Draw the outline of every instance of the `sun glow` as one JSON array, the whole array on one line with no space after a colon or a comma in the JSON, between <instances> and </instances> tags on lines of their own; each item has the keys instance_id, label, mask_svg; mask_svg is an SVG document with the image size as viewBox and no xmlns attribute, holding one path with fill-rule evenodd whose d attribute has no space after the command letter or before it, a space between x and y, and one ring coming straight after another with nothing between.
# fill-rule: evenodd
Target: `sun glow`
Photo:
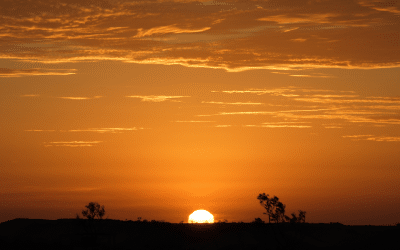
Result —
<instances>
[{"instance_id":1,"label":"sun glow","mask_svg":"<svg viewBox=\"0 0 400 250\"><path fill-rule=\"evenodd\" d=\"M212 214L205 210L197 210L188 216L190 217L189 218L188 223L214 223L214 217Z\"/></svg>"}]
</instances>

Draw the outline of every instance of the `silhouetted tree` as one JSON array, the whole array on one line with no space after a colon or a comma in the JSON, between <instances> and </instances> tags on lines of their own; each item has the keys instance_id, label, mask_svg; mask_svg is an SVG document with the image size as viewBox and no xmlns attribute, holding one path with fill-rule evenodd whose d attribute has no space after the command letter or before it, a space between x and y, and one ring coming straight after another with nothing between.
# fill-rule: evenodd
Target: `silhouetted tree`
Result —
<instances>
[{"instance_id":1,"label":"silhouetted tree","mask_svg":"<svg viewBox=\"0 0 400 250\"><path fill-rule=\"evenodd\" d=\"M299 210L299 213L298 222L303 223L305 223L305 216L306 212L301 210Z\"/></svg>"},{"instance_id":2,"label":"silhouetted tree","mask_svg":"<svg viewBox=\"0 0 400 250\"><path fill-rule=\"evenodd\" d=\"M82 225L83 225L86 232L94 237L94 239L97 238L98 231L101 230L100 225L103 217L105 213L105 209L104 206L100 206L97 202L90 202L89 204L85 206L87 208L81 211L84 218L87 218L87 220L82 220ZM77 219L80 219L78 215L77 213Z\"/></svg>"},{"instance_id":3,"label":"silhouetted tree","mask_svg":"<svg viewBox=\"0 0 400 250\"><path fill-rule=\"evenodd\" d=\"M285 211L286 205L278 201L276 201L275 206L275 212L274 214L273 212L271 216L276 223L284 222L285 220Z\"/></svg>"},{"instance_id":4,"label":"silhouetted tree","mask_svg":"<svg viewBox=\"0 0 400 250\"><path fill-rule=\"evenodd\" d=\"M286 205L285 205L281 202L280 202L278 197L274 196L274 198L268 198L270 197L264 193L259 195L257 198L260 202L260 204L267 210L265 211L267 212L263 213L268 215L269 223L273 222L278 223L282 222L299 223L305 223L305 216L306 212L301 210L299 210L299 214L298 218L294 213L291 214L293 218L289 218L291 217L285 215L286 210Z\"/></svg>"},{"instance_id":5,"label":"silhouetted tree","mask_svg":"<svg viewBox=\"0 0 400 250\"><path fill-rule=\"evenodd\" d=\"M278 197L274 196L274 198L269 198L269 194L265 195L265 193L258 195L257 199L260 200L260 204L267 210L264 214L268 214L269 223L271 223L271 220L277 222L275 223L283 222L285 217L285 209L286 205L285 205L280 202Z\"/></svg>"},{"instance_id":6,"label":"silhouetted tree","mask_svg":"<svg viewBox=\"0 0 400 250\"><path fill-rule=\"evenodd\" d=\"M269 194L265 195L265 193L261 194L258 195L257 199L260 200L260 204L267 210L265 213L262 214L267 214L269 219L268 223L269 222L270 224L271 218L271 214L274 208L273 206L272 199L269 198Z\"/></svg>"},{"instance_id":7,"label":"silhouetted tree","mask_svg":"<svg viewBox=\"0 0 400 250\"><path fill-rule=\"evenodd\" d=\"M100 207L100 205L96 202L91 202L86 206L86 210L82 210L82 215L88 219L96 219L94 218L102 219L105 213L105 210L104 205Z\"/></svg>"}]
</instances>

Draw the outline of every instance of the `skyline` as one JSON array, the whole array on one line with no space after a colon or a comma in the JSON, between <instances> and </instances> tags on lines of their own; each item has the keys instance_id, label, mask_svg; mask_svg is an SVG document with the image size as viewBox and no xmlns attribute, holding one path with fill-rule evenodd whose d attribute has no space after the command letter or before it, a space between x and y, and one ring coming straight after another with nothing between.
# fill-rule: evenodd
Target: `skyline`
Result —
<instances>
[{"instance_id":1,"label":"skyline","mask_svg":"<svg viewBox=\"0 0 400 250\"><path fill-rule=\"evenodd\" d=\"M28 2L0 0L0 126L1 222L19 217L51 219L75 217L88 202L94 201L104 205L111 219L132 219L163 220L175 223L186 220L194 210L204 209L213 214L216 221L221 220L250 222L259 217L265 221L262 208L256 198L260 192L278 196L286 206L286 214L302 210L307 212L306 222L315 223L339 222L350 225L380 225L400 222L399 170L400 136L400 32L400 3L396 1L276 1L96 1L52 0Z\"/></svg>"}]
</instances>

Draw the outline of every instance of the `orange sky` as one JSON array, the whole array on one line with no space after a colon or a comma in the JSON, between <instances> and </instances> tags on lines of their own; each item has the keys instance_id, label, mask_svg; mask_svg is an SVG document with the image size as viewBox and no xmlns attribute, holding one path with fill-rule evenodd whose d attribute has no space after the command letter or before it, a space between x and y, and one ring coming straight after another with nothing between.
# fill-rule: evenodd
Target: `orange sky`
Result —
<instances>
[{"instance_id":1,"label":"orange sky","mask_svg":"<svg viewBox=\"0 0 400 250\"><path fill-rule=\"evenodd\" d=\"M176 223L187 219L194 210L207 209L218 220L251 222L256 217L268 220L256 197L261 193L276 195L285 204L288 215L300 209L307 212L306 222L340 222L344 224L392 224L400 221L399 169L400 161L400 31L400 1L293 1L289 0L253 1L98 1L58 0L12 1L0 0L0 184L0 222L19 217L53 219L74 217L92 200L105 206L108 218L162 220Z\"/></svg>"}]
</instances>

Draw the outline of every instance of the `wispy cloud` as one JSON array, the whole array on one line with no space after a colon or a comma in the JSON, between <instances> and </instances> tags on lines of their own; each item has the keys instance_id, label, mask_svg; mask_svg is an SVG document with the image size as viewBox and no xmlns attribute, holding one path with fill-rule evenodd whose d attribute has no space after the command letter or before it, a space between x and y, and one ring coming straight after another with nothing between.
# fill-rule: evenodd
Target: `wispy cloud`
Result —
<instances>
[{"instance_id":1,"label":"wispy cloud","mask_svg":"<svg viewBox=\"0 0 400 250\"><path fill-rule=\"evenodd\" d=\"M60 141L58 142L51 142L45 143L45 147L53 147L51 146L58 147L91 147L96 145L102 142L103 141Z\"/></svg>"},{"instance_id":2,"label":"wispy cloud","mask_svg":"<svg viewBox=\"0 0 400 250\"><path fill-rule=\"evenodd\" d=\"M216 122L214 121L204 121L194 120L190 120L188 121L174 121L172 122L185 123L203 123Z\"/></svg>"},{"instance_id":3,"label":"wispy cloud","mask_svg":"<svg viewBox=\"0 0 400 250\"><path fill-rule=\"evenodd\" d=\"M358 1L358 3L362 6L369 7L372 9L379 11L388 12L398 15L400 15L400 7L397 1L385 1L367 0Z\"/></svg>"},{"instance_id":4,"label":"wispy cloud","mask_svg":"<svg viewBox=\"0 0 400 250\"><path fill-rule=\"evenodd\" d=\"M143 128L139 128L134 127L130 128L96 128L82 129L68 130L68 132L89 132L106 133L121 133L129 131L134 131L142 129L145 129Z\"/></svg>"},{"instance_id":5,"label":"wispy cloud","mask_svg":"<svg viewBox=\"0 0 400 250\"><path fill-rule=\"evenodd\" d=\"M162 102L164 101L177 99L182 98L189 97L191 96L159 96L151 95L149 96L127 96L125 97L134 98L138 98L142 100L140 101L149 102Z\"/></svg>"},{"instance_id":6,"label":"wispy cloud","mask_svg":"<svg viewBox=\"0 0 400 250\"><path fill-rule=\"evenodd\" d=\"M215 115L271 115L276 114L276 112L268 111L240 111L238 112L220 112L216 114L212 114ZM196 115L199 116L210 116L208 115Z\"/></svg>"},{"instance_id":7,"label":"wispy cloud","mask_svg":"<svg viewBox=\"0 0 400 250\"><path fill-rule=\"evenodd\" d=\"M33 76L42 76L46 75L50 76L59 75L61 76L66 75L71 75L75 74L75 69L40 69L36 68L32 69L18 69L4 68L0 68L0 77L12 77Z\"/></svg>"},{"instance_id":8,"label":"wispy cloud","mask_svg":"<svg viewBox=\"0 0 400 250\"><path fill-rule=\"evenodd\" d=\"M212 104L229 105L239 105L237 106L246 105L263 105L263 103L259 103L247 102L219 102L210 101L206 102L207 101L202 101L202 103Z\"/></svg>"},{"instance_id":9,"label":"wispy cloud","mask_svg":"<svg viewBox=\"0 0 400 250\"><path fill-rule=\"evenodd\" d=\"M296 42L303 42L307 41L307 39L301 38L294 38L296 39L291 39L291 41Z\"/></svg>"},{"instance_id":10,"label":"wispy cloud","mask_svg":"<svg viewBox=\"0 0 400 250\"><path fill-rule=\"evenodd\" d=\"M96 96L92 97L58 97L56 98L71 100L82 100L97 99L103 97L101 96Z\"/></svg>"},{"instance_id":11,"label":"wispy cloud","mask_svg":"<svg viewBox=\"0 0 400 250\"><path fill-rule=\"evenodd\" d=\"M296 90L288 88L278 88L276 89L259 89L241 90L232 90L214 91L210 91L213 92L217 92L233 94L237 93L242 94L247 94L245 93L251 94L255 94L260 95L267 94L282 95L283 93L290 92L295 92Z\"/></svg>"},{"instance_id":12,"label":"wispy cloud","mask_svg":"<svg viewBox=\"0 0 400 250\"><path fill-rule=\"evenodd\" d=\"M210 114L200 114L199 117L214 116L245 115L262 115L278 120L277 122L248 125L251 127L296 127L301 128L314 127L314 124L302 124L303 122L318 121L323 121L322 127L329 129L341 129L358 124L361 126L367 125L375 127L392 126L400 125L400 97L394 97L377 96L367 97L363 97L352 91L321 89L286 87L287 88L265 89L255 89L233 90L211 91L214 92L233 94L245 94L266 95L281 97L286 103L288 100L293 104L284 106L275 105L271 102L269 110L257 110L235 111L235 110ZM318 103L318 105L310 106L302 103ZM296 105L299 108L293 109Z\"/></svg>"},{"instance_id":13,"label":"wispy cloud","mask_svg":"<svg viewBox=\"0 0 400 250\"><path fill-rule=\"evenodd\" d=\"M23 131L34 132L54 132L57 130L25 130Z\"/></svg>"},{"instance_id":14,"label":"wispy cloud","mask_svg":"<svg viewBox=\"0 0 400 250\"><path fill-rule=\"evenodd\" d=\"M253 127L270 128L310 128L313 126L305 125L291 125L287 124L277 125L263 124L261 125L244 125L244 127Z\"/></svg>"},{"instance_id":15,"label":"wispy cloud","mask_svg":"<svg viewBox=\"0 0 400 250\"><path fill-rule=\"evenodd\" d=\"M62 130L41 130L37 129L25 130L23 131L38 132L56 132L54 131L61 132L87 132L106 133L120 133L139 130L145 129L141 127L132 127L130 128L96 128L82 129Z\"/></svg>"},{"instance_id":16,"label":"wispy cloud","mask_svg":"<svg viewBox=\"0 0 400 250\"><path fill-rule=\"evenodd\" d=\"M265 122L261 124L263 125L245 125L247 126L251 126L251 127L255 126L257 127L276 128L310 128L313 126L309 125L303 125L306 123L312 123L310 122L301 122L297 121L293 122L289 122L285 121L286 122Z\"/></svg>"},{"instance_id":17,"label":"wispy cloud","mask_svg":"<svg viewBox=\"0 0 400 250\"><path fill-rule=\"evenodd\" d=\"M260 21L266 21L275 22L281 24L305 23L316 23L320 24L331 23L330 19L339 15L331 13L327 13L325 14L301 14L297 17L292 16L288 15L280 15L270 16L257 19Z\"/></svg>"},{"instance_id":18,"label":"wispy cloud","mask_svg":"<svg viewBox=\"0 0 400 250\"><path fill-rule=\"evenodd\" d=\"M40 95L34 94L28 94L24 95L21 95L21 97L37 97Z\"/></svg>"},{"instance_id":19,"label":"wispy cloud","mask_svg":"<svg viewBox=\"0 0 400 250\"><path fill-rule=\"evenodd\" d=\"M330 78L333 76L325 75L315 75L299 74L291 74L288 76L297 77L304 77L319 78Z\"/></svg>"},{"instance_id":20,"label":"wispy cloud","mask_svg":"<svg viewBox=\"0 0 400 250\"><path fill-rule=\"evenodd\" d=\"M358 103L377 103L377 104L381 103L396 104L400 104L400 100L383 100L379 99L375 100L363 99L349 99L345 100L341 99L337 99L319 98L295 98L296 101L312 102L317 103L337 103L341 104Z\"/></svg>"},{"instance_id":21,"label":"wispy cloud","mask_svg":"<svg viewBox=\"0 0 400 250\"><path fill-rule=\"evenodd\" d=\"M400 136L383 136L365 135L349 135L345 136L341 136L344 138L349 138L356 141L363 140L369 141L386 142L400 142Z\"/></svg>"},{"instance_id":22,"label":"wispy cloud","mask_svg":"<svg viewBox=\"0 0 400 250\"><path fill-rule=\"evenodd\" d=\"M196 33L205 31L210 29L212 27L206 27L198 29L188 29L176 27L176 25L167 25L169 26L164 26L156 27L146 30L141 29L141 27L138 31L138 34L135 36L133 37L142 38L140 37L150 36L154 34L162 34L173 33L177 34L182 33Z\"/></svg>"}]
</instances>

